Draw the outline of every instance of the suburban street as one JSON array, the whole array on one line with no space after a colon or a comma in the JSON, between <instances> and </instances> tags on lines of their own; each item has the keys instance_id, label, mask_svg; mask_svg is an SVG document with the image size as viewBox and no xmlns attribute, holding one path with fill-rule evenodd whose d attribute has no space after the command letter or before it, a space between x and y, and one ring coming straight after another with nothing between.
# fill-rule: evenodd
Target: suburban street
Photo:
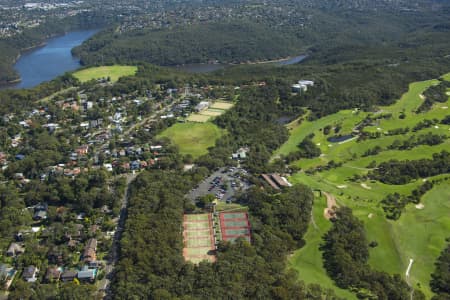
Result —
<instances>
[{"instance_id":1,"label":"suburban street","mask_svg":"<svg viewBox=\"0 0 450 300\"><path fill-rule=\"evenodd\" d=\"M126 219L129 196L129 187L130 185L136 177L137 173L121 175L126 178L126 188L121 201L121 208L119 216L119 219L115 233L113 237L112 245L110 251L108 260L105 266L105 274L104 278L99 283L99 291L105 291L105 295L104 299L111 299L110 288L110 283L113 275L114 267L118 260L119 242L123 233Z\"/></svg>"}]
</instances>

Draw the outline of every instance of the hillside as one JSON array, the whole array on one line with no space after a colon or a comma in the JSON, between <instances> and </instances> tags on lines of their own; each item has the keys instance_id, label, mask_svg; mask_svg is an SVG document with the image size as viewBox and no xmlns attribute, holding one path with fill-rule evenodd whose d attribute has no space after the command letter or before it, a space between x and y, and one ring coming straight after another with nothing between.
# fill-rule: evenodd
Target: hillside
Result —
<instances>
[{"instance_id":1,"label":"hillside","mask_svg":"<svg viewBox=\"0 0 450 300\"><path fill-rule=\"evenodd\" d=\"M419 288L429 299L432 295L429 284L434 263L444 247L450 224L447 217L450 213L450 207L447 202L450 183L448 173L413 179L404 184L396 184L378 181L372 176L383 162L388 162L394 159L401 162L407 160L410 167L421 159L432 159L437 154L449 149L449 125L444 119L448 119L450 98L445 102L435 102L428 111L417 113L418 109L424 101L424 96L430 88L440 83L437 79L411 84L408 92L399 100L391 106L380 106L376 112L372 113L355 110L342 111L314 121L293 122L289 125L290 139L275 152L275 158L297 151L297 144L310 134L314 134L313 141L320 149L322 154L316 158L295 160L291 162L292 168L298 168L302 170L290 177L290 182L306 184L314 189L331 193L337 197L337 205L352 207L354 215L364 222L368 240L376 242L377 246L370 249L370 265L377 270L404 275L410 259L414 260L408 280L412 286ZM322 236L329 226L320 211L326 206L326 200L317 195L314 206L315 226L311 226L306 236L306 246L297 252L291 260L291 265L300 272L300 278L308 282L328 277L322 267L321 253L318 248ZM414 190L423 188L428 181L435 183L412 203L392 203L386 200L389 194L409 195L415 194ZM418 136L427 137L443 137L438 143L428 144L417 141ZM334 136L344 136L340 142L328 141ZM449 78L447 73L442 80ZM306 268L307 272L300 271ZM436 120L431 122L425 120Z\"/></svg>"}]
</instances>

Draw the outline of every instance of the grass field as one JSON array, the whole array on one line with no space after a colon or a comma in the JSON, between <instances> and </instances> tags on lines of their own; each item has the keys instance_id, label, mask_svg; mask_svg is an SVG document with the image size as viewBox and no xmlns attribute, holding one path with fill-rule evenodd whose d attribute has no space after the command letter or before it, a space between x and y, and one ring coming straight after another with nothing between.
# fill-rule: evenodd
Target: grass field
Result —
<instances>
[{"instance_id":1,"label":"grass field","mask_svg":"<svg viewBox=\"0 0 450 300\"><path fill-rule=\"evenodd\" d=\"M414 259L410 280L414 287L421 289L428 299L433 296L429 286L430 275L434 268L434 262L442 249L450 231L450 183L448 179L440 183L422 197L424 209L420 210L409 204L398 221L387 220L378 202L388 194L396 192L407 195L424 182L420 179L404 185L388 185L375 181L354 182L349 179L355 175L364 175L368 173L367 165L374 161L378 164L391 159L406 160L414 160L431 157L435 153L450 149L450 142L448 138L443 144L431 146L420 145L409 150L385 150L395 140L408 140L414 135L435 133L449 137L450 133L450 126L442 124L402 135L388 136L382 134L380 138L359 142L355 140L342 144L328 142L326 138L334 134L324 135L321 129L327 125L334 127L338 123L342 128L340 134L350 133L353 127L361 121L369 113L345 110L312 122L306 121L300 123L296 120L287 126L291 133L289 140L273 155L287 154L295 150L302 139L311 133L315 135L313 141L322 151L322 157L302 160L291 163L305 170L314 167L326 165L329 161L342 162L343 166L329 170L323 170L312 175L300 172L290 177L292 183L303 183L314 189L330 192L336 196L338 204L353 208L353 214L364 222L368 241L377 241L378 246L370 249L370 258L369 263L373 268L391 273L404 275L410 258ZM345 291L337 289L323 268L321 254L318 248L322 237L331 225L322 217L325 204L322 200L314 204L313 214L316 226L311 225L305 237L306 246L294 253L290 260L290 265L299 271L299 277L306 282L320 282L323 286L333 288L338 295L347 299L354 298ZM415 111L422 102L421 94L429 87L437 83L436 79L411 84L408 92L397 102L390 106L380 107L380 111L393 113L392 119L383 119L375 126L368 126L363 130L384 132L390 129L407 127L411 128L423 119L436 119L440 120L450 113L447 108L450 102L435 104L431 110L425 113L416 114ZM378 145L384 150L375 156L362 157L363 153ZM407 118L399 119L400 112L405 112ZM440 175L429 179L442 179L447 175ZM450 81L450 73L445 78Z\"/></svg>"},{"instance_id":2,"label":"grass field","mask_svg":"<svg viewBox=\"0 0 450 300\"><path fill-rule=\"evenodd\" d=\"M190 123L178 123L163 131L158 137L168 137L172 142L178 146L181 154L185 155L190 154L195 158L208 153L208 148L214 146L216 140L222 136L223 131L214 124L209 122L205 123Z\"/></svg>"},{"instance_id":3,"label":"grass field","mask_svg":"<svg viewBox=\"0 0 450 300\"><path fill-rule=\"evenodd\" d=\"M115 65L111 66L107 66L95 67L84 69L76 72L72 74L82 82L85 82L93 79L97 79L110 77L111 81L115 82L121 77L134 75L137 70L137 66L128 66Z\"/></svg>"}]
</instances>

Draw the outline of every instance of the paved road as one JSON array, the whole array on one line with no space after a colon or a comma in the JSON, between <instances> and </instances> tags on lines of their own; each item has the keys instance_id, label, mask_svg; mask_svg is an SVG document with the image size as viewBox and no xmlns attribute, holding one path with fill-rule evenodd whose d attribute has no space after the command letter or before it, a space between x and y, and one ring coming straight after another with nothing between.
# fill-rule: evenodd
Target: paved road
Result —
<instances>
[{"instance_id":1,"label":"paved road","mask_svg":"<svg viewBox=\"0 0 450 300\"><path fill-rule=\"evenodd\" d=\"M109 255L109 259L105 267L105 275L104 279L100 281L99 286L99 290L105 291L105 295L104 299L111 299L112 297L110 287L110 283L112 278L114 274L114 267L118 260L119 242L123 233L126 219L129 196L129 187L132 181L136 178L137 174L128 174L124 175L119 175L126 178L126 189L121 201L121 209L119 215L119 219L117 227L115 233L113 237L112 246Z\"/></svg>"}]
</instances>

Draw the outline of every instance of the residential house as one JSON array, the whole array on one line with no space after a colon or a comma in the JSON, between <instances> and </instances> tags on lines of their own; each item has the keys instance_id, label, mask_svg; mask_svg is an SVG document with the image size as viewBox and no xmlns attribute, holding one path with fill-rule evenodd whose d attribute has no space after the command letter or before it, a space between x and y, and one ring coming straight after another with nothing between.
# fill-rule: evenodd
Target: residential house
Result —
<instances>
[{"instance_id":1,"label":"residential house","mask_svg":"<svg viewBox=\"0 0 450 300\"><path fill-rule=\"evenodd\" d=\"M14 257L23 253L24 253L25 249L25 248L20 245L16 243L11 243L7 251L7 256Z\"/></svg>"},{"instance_id":2,"label":"residential house","mask_svg":"<svg viewBox=\"0 0 450 300\"><path fill-rule=\"evenodd\" d=\"M23 272L22 277L25 281L30 282L36 282L37 280L37 275L39 271L39 270L36 266L32 265L31 265L27 267L26 267Z\"/></svg>"},{"instance_id":3,"label":"residential house","mask_svg":"<svg viewBox=\"0 0 450 300\"><path fill-rule=\"evenodd\" d=\"M97 257L96 255L97 245L97 240L93 238L89 239L85 247L83 254L83 258L84 262L88 263L94 261L96 261Z\"/></svg>"},{"instance_id":4,"label":"residential house","mask_svg":"<svg viewBox=\"0 0 450 300\"><path fill-rule=\"evenodd\" d=\"M140 162L136 160L137 161L132 161L130 165L130 169L133 170L139 170L140 168Z\"/></svg>"},{"instance_id":5,"label":"residential house","mask_svg":"<svg viewBox=\"0 0 450 300\"><path fill-rule=\"evenodd\" d=\"M45 281L48 283L56 282L60 280L61 276L61 271L60 271L55 267L48 267L45 276Z\"/></svg>"},{"instance_id":6,"label":"residential house","mask_svg":"<svg viewBox=\"0 0 450 300\"><path fill-rule=\"evenodd\" d=\"M73 281L77 276L77 272L73 270L67 270L63 272L60 277L61 281L66 282Z\"/></svg>"},{"instance_id":7,"label":"residential house","mask_svg":"<svg viewBox=\"0 0 450 300\"><path fill-rule=\"evenodd\" d=\"M74 151L80 156L83 156L88 154L89 149L89 145L83 145L79 147Z\"/></svg>"},{"instance_id":8,"label":"residential house","mask_svg":"<svg viewBox=\"0 0 450 300\"><path fill-rule=\"evenodd\" d=\"M1 264L0 267L0 282L2 282L5 284L2 286L0 286L0 289L7 291L12 283L12 282L14 278L17 273L14 269L4 264Z\"/></svg>"},{"instance_id":9,"label":"residential house","mask_svg":"<svg viewBox=\"0 0 450 300\"><path fill-rule=\"evenodd\" d=\"M50 250L47 256L48 260L50 264L61 265L63 265L64 264L63 255L62 251L61 251L57 249L54 249Z\"/></svg>"},{"instance_id":10,"label":"residential house","mask_svg":"<svg viewBox=\"0 0 450 300\"><path fill-rule=\"evenodd\" d=\"M80 271L77 274L77 278L81 281L94 282L96 275L97 270L95 269L82 268L84 269Z\"/></svg>"},{"instance_id":11,"label":"residential house","mask_svg":"<svg viewBox=\"0 0 450 300\"><path fill-rule=\"evenodd\" d=\"M44 204L40 203L34 207L34 211L33 220L38 221L47 219L47 214L48 206L45 202Z\"/></svg>"}]
</instances>

